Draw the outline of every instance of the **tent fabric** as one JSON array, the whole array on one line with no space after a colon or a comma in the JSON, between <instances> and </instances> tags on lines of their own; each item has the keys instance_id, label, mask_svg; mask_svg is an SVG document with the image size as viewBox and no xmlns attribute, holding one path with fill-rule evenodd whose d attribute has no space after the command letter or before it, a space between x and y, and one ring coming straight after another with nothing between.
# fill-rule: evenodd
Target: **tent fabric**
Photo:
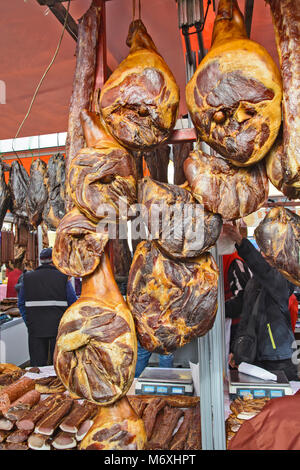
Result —
<instances>
[{"instance_id":1,"label":"tent fabric","mask_svg":"<svg viewBox=\"0 0 300 470\"><path fill-rule=\"evenodd\" d=\"M1 60L0 83L5 84L6 92L5 104L0 104L0 140L14 138L27 110L38 83L54 54L62 29L62 25L47 7L39 5L36 0L11 0L0 2L0 21L1 31L0 54ZM22 137L67 131L68 115L75 64L75 41L66 31L59 52L52 67L44 80L30 114L18 136ZM186 79L184 57L184 42L178 27L177 5L175 0L142 0L142 18L157 47L172 71L180 87L181 94L180 115L186 114L185 91ZM132 19L132 0L111 0L106 2L106 28L108 65L113 71L129 52L125 42L129 24ZM261 1L254 2L253 23L251 38L263 44L277 61L274 33L268 5ZM70 13L76 22L90 6L92 0L71 0L70 5ZM205 48L209 48L214 15L211 5L203 34ZM193 49L197 50L197 35L190 36ZM239 0L240 9L244 12L244 0Z\"/></svg>"}]
</instances>

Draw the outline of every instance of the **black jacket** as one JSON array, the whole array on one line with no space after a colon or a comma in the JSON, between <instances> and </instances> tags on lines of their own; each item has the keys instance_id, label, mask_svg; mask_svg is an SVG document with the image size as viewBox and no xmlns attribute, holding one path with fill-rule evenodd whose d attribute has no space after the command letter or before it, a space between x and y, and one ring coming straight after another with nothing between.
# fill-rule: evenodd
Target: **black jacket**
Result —
<instances>
[{"instance_id":1,"label":"black jacket","mask_svg":"<svg viewBox=\"0 0 300 470\"><path fill-rule=\"evenodd\" d=\"M258 308L257 330L258 344L258 349L256 361L279 360L287 359L291 358L293 351L292 344L295 339L292 329L290 312L288 308L289 298L295 287L283 277L279 271L269 265L260 253L247 239L243 239L241 245L237 247L238 254L245 260L254 275L248 282L245 289L243 299L243 306L240 324L238 328L237 335L242 331L252 311L256 299L260 291L262 292Z\"/></svg>"},{"instance_id":2,"label":"black jacket","mask_svg":"<svg viewBox=\"0 0 300 470\"><path fill-rule=\"evenodd\" d=\"M29 333L37 337L52 337L57 335L57 331L60 320L63 314L68 307L66 291L66 286L69 278L63 274L52 265L47 264L39 266L35 271L26 272L23 278L24 284L24 291L26 314L26 323Z\"/></svg>"}]
</instances>

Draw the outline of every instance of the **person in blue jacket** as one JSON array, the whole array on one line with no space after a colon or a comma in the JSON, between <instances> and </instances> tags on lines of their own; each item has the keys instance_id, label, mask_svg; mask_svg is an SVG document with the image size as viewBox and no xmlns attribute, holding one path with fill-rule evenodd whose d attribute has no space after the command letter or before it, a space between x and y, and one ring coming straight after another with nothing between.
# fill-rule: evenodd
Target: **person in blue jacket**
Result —
<instances>
[{"instance_id":1,"label":"person in blue jacket","mask_svg":"<svg viewBox=\"0 0 300 470\"><path fill-rule=\"evenodd\" d=\"M40 256L41 265L36 270L25 272L21 279L18 297L18 307L28 330L28 340L30 360L30 366L45 366L53 363L53 356L58 328L60 320L65 310L78 299L72 285L67 276L60 272L52 263L52 248L42 249Z\"/></svg>"}]
</instances>

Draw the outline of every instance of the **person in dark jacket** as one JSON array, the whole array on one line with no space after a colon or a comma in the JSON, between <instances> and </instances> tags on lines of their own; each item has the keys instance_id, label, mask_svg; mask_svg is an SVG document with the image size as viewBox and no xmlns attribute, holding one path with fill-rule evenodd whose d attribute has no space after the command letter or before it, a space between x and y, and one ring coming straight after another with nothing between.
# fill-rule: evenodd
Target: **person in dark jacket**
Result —
<instances>
[{"instance_id":1,"label":"person in dark jacket","mask_svg":"<svg viewBox=\"0 0 300 470\"><path fill-rule=\"evenodd\" d=\"M41 265L33 271L26 272L23 277L18 296L18 307L28 330L28 338L30 361L30 366L45 366L53 363L53 356L58 328L60 320L65 310L77 300L75 292L72 285L67 276L61 273L52 263L52 248L42 249L40 256Z\"/></svg>"},{"instance_id":2,"label":"person in dark jacket","mask_svg":"<svg viewBox=\"0 0 300 470\"><path fill-rule=\"evenodd\" d=\"M261 293L258 307L257 328L257 354L254 364L269 371L284 370L288 380L298 380L297 367L292 361L293 350L292 345L295 340L292 328L290 311L288 307L289 303L289 297L293 291L294 287L279 271L270 265L264 257L252 244L248 239L242 237L237 229L232 226L228 226L227 231L236 243L236 248L239 255L246 262L253 274L253 277L248 282L245 288L243 298L243 306L241 318L237 334L244 329L244 326L252 312L257 296Z\"/></svg>"},{"instance_id":3,"label":"person in dark jacket","mask_svg":"<svg viewBox=\"0 0 300 470\"><path fill-rule=\"evenodd\" d=\"M230 338L229 351L232 352L232 348L236 332L237 331L243 304L243 300L244 290L249 280L252 276L252 274L245 262L236 252L228 255L223 255L223 267L224 285L225 307L225 318L231 319Z\"/></svg>"}]
</instances>

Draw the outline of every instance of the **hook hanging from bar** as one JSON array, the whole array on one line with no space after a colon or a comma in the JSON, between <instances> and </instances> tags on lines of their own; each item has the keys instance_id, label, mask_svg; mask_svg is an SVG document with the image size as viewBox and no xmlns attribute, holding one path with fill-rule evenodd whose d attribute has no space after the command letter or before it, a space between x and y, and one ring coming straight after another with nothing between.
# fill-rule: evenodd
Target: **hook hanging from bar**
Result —
<instances>
[{"instance_id":1,"label":"hook hanging from bar","mask_svg":"<svg viewBox=\"0 0 300 470\"><path fill-rule=\"evenodd\" d=\"M200 58L204 56L205 51L204 50L202 35L202 32L204 28L208 13L212 0L207 0L206 10L204 14L204 7L203 0L177 0L178 5L178 9L179 27L181 29L185 42L187 54L188 61L191 66L193 63L193 57L189 35L197 34L198 43L199 51ZM196 31L190 32L190 27L195 27Z\"/></svg>"}]
</instances>

